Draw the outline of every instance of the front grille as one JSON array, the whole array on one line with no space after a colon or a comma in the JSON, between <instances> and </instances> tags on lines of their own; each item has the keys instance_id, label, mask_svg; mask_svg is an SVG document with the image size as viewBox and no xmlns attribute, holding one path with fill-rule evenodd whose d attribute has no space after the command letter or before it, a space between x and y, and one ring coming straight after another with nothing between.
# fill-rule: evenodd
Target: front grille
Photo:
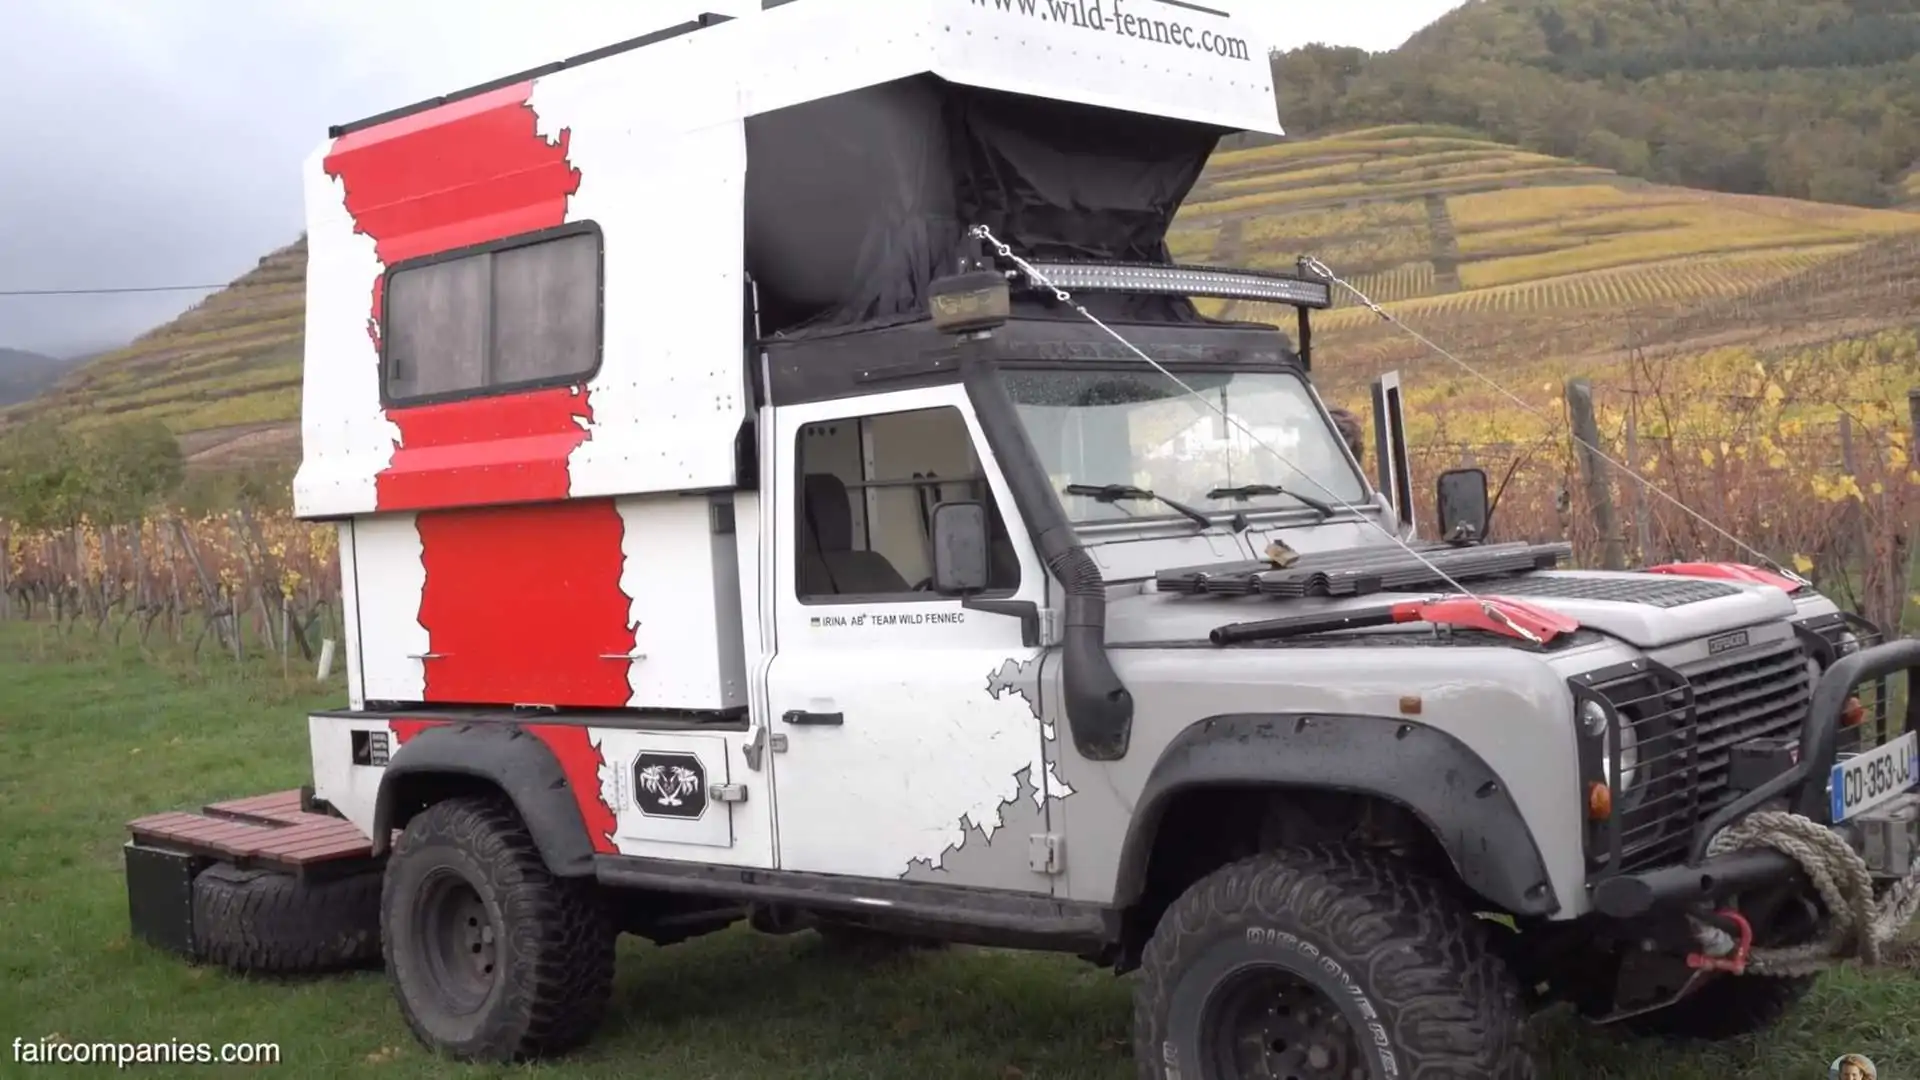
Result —
<instances>
[{"instance_id":1,"label":"front grille","mask_svg":"<svg viewBox=\"0 0 1920 1080\"><path fill-rule=\"evenodd\" d=\"M1706 662L1680 669L1693 687L1700 763L1698 768L1699 818L1704 818L1721 809L1733 797L1728 786L1733 746L1754 739L1799 735L1811 702L1812 687L1806 651L1795 638L1788 639L1752 650L1750 654Z\"/></svg>"},{"instance_id":2,"label":"front grille","mask_svg":"<svg viewBox=\"0 0 1920 1080\"><path fill-rule=\"evenodd\" d=\"M1728 786L1733 746L1752 739L1798 735L1812 699L1808 655L1798 639L1791 638L1674 670L1648 661L1574 680L1577 697L1595 697L1607 704L1638 746L1639 766L1632 789L1622 790L1617 766L1613 771L1613 817L1590 830L1587 853L1603 872L1629 871L1669 864L1684 857L1696 826L1734 797ZM1595 739L1583 752L1596 764L1607 746Z\"/></svg>"}]
</instances>

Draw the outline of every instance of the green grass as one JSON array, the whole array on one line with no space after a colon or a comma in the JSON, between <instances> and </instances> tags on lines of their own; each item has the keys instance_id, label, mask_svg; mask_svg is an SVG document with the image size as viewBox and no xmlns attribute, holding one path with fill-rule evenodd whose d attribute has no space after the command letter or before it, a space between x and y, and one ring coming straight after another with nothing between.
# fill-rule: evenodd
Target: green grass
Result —
<instances>
[{"instance_id":1,"label":"green grass","mask_svg":"<svg viewBox=\"0 0 1920 1080\"><path fill-rule=\"evenodd\" d=\"M99 648L58 645L32 628L0 623L0 933L0 1075L31 1075L10 1063L12 1037L104 1041L276 1042L283 1057L273 1076L482 1077L540 1073L566 1077L779 1078L988 1078L992 1080L1119 1080L1136 1075L1127 1051L1130 983L1071 959L965 949L901 959L860 961L826 952L812 934L771 939L735 931L666 949L624 942L612 1016L596 1042L564 1063L524 1070L465 1068L432 1059L408 1036L379 973L301 982L250 980L192 966L129 940L120 854L125 820L154 810L294 786L307 779L304 710L339 703L342 688L212 660L203 671ZM1553 1013L1537 1021L1544 1075L1561 1080L1725 1080L1735 1077L1820 1076L1837 1053L1860 1050L1888 1066L1920 1060L1920 982L1908 974L1830 975L1804 1010L1764 1037L1701 1051L1622 1039ZM211 1070L142 1065L141 1076L203 1075Z\"/></svg>"}]
</instances>

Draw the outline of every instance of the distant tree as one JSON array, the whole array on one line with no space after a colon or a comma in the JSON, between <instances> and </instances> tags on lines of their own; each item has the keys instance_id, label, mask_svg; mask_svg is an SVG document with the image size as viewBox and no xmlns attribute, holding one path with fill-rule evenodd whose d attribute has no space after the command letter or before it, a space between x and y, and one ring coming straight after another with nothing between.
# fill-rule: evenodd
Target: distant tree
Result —
<instances>
[{"instance_id":1,"label":"distant tree","mask_svg":"<svg viewBox=\"0 0 1920 1080\"><path fill-rule=\"evenodd\" d=\"M1388 54L1312 45L1275 56L1275 86L1289 130L1297 135L1384 122L1461 126L1539 152L1574 157L1647 179L1731 192L1771 194L1872 206L1897 201L1900 180L1920 159L1920 2L1905 0L1489 0L1460 7Z\"/></svg>"},{"instance_id":2,"label":"distant tree","mask_svg":"<svg viewBox=\"0 0 1920 1080\"><path fill-rule=\"evenodd\" d=\"M292 506L290 489L295 469L291 463L256 463L232 468L195 470L172 495L170 503L185 514L197 516L224 512L239 505L260 510L289 510Z\"/></svg>"},{"instance_id":3,"label":"distant tree","mask_svg":"<svg viewBox=\"0 0 1920 1080\"><path fill-rule=\"evenodd\" d=\"M74 525L86 514L89 500L89 484L81 446L52 421L40 420L16 427L0 438L0 516L29 528L50 528Z\"/></svg>"},{"instance_id":4,"label":"distant tree","mask_svg":"<svg viewBox=\"0 0 1920 1080\"><path fill-rule=\"evenodd\" d=\"M1289 131L1304 134L1347 123L1346 104L1352 81L1364 71L1371 54L1359 48L1313 44L1274 56L1273 62L1274 83L1282 122Z\"/></svg>"},{"instance_id":5,"label":"distant tree","mask_svg":"<svg viewBox=\"0 0 1920 1080\"><path fill-rule=\"evenodd\" d=\"M159 500L177 488L184 475L184 458L176 436L159 420L149 419L121 422L95 431L86 441L86 464L91 477L96 516L104 523L122 523L140 518Z\"/></svg>"},{"instance_id":6,"label":"distant tree","mask_svg":"<svg viewBox=\"0 0 1920 1080\"><path fill-rule=\"evenodd\" d=\"M72 527L85 518L105 525L136 520L180 484L185 467L177 438L158 420L135 420L109 424L77 437L52 420L40 420L17 427L0 438L0 516L32 528Z\"/></svg>"}]
</instances>

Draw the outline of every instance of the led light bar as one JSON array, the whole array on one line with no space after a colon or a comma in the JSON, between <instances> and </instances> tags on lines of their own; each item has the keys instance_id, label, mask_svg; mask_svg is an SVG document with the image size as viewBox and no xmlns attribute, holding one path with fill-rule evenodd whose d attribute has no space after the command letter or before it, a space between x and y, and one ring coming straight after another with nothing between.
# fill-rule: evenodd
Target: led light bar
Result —
<instances>
[{"instance_id":1,"label":"led light bar","mask_svg":"<svg viewBox=\"0 0 1920 1080\"><path fill-rule=\"evenodd\" d=\"M1332 307L1331 283L1296 275L1244 270L1228 270L1199 267L1112 263L1065 263L1039 262L1031 264L1037 276L1029 275L1028 285L1043 289L1049 283L1069 292L1118 292L1196 296L1282 303L1304 308L1325 309Z\"/></svg>"}]
</instances>

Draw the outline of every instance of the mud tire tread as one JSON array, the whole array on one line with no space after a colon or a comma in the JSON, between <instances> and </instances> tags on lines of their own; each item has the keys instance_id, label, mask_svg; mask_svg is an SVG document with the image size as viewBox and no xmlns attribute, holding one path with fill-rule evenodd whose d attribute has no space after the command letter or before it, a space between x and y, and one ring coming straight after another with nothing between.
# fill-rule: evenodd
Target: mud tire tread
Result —
<instances>
[{"instance_id":1,"label":"mud tire tread","mask_svg":"<svg viewBox=\"0 0 1920 1080\"><path fill-rule=\"evenodd\" d=\"M1395 858L1334 846L1267 853L1236 862L1194 883L1166 912L1144 953L1134 1009L1134 1052L1142 1080L1166 1079L1161 1052L1174 995L1186 966L1224 938L1238 939L1244 949L1249 928L1272 928L1313 941L1361 980L1392 1041L1402 1076L1483 1080L1532 1080L1536 1075L1518 984L1490 941L1485 925L1461 902L1455 889Z\"/></svg>"},{"instance_id":2,"label":"mud tire tread","mask_svg":"<svg viewBox=\"0 0 1920 1080\"><path fill-rule=\"evenodd\" d=\"M216 863L195 876L192 886L192 908L197 959L239 972L278 975L318 974L378 966L381 958L379 919L381 876L375 871L330 880L308 881L286 873L262 869L242 869L228 863Z\"/></svg>"},{"instance_id":3,"label":"mud tire tread","mask_svg":"<svg viewBox=\"0 0 1920 1080\"><path fill-rule=\"evenodd\" d=\"M616 935L592 882L556 877L547 867L530 833L509 801L495 797L464 797L437 803L412 818L395 847L386 870L390 889L398 871L414 853L443 844L468 854L482 868L484 880L475 884L484 899L522 915L517 925L505 927L499 954L507 990L488 1006L493 1010L473 1039L459 1046L441 1046L412 1009L394 961L393 935L385 934L387 967L402 1014L417 1038L430 1048L461 1060L509 1063L561 1055L588 1042L608 1012L614 974ZM396 904L405 907L412 898L389 896L382 903L385 918Z\"/></svg>"}]
</instances>

